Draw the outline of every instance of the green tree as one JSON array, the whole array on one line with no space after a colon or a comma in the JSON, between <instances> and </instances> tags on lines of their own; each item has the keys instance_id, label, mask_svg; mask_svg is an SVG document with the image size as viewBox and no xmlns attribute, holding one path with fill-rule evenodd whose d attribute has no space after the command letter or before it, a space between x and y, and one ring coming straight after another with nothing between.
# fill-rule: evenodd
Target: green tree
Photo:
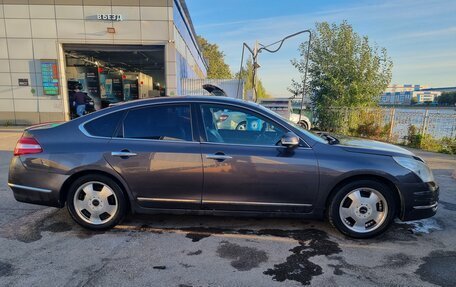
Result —
<instances>
[{"instance_id":1,"label":"green tree","mask_svg":"<svg viewBox=\"0 0 456 287\"><path fill-rule=\"evenodd\" d=\"M361 36L354 32L352 26L345 21L338 25L325 22L317 23L313 32L309 56L308 83L308 88L306 92L310 94L321 129L332 130L338 130L341 124L340 116L327 109L333 107L369 107L377 105L380 96L391 80L392 61L387 55L386 48L379 48L375 45L370 44L367 36ZM301 59L295 59L291 61L301 75L301 81L293 80L289 89L292 93L300 95L303 89L302 84L307 54L307 43L302 43L299 48Z\"/></svg>"},{"instance_id":2,"label":"green tree","mask_svg":"<svg viewBox=\"0 0 456 287\"><path fill-rule=\"evenodd\" d=\"M228 79L232 77L229 65L225 63L224 54L221 50L220 52L218 45L210 43L204 38L198 35L197 38L198 42L202 50L202 54L207 61L208 65L207 77L210 79Z\"/></svg>"},{"instance_id":3,"label":"green tree","mask_svg":"<svg viewBox=\"0 0 456 287\"><path fill-rule=\"evenodd\" d=\"M241 69L241 76L239 76L239 72L235 74L235 78L238 79L240 78L244 80L244 95L248 91L253 89L253 62L251 58L249 58L246 63L245 68L243 66ZM257 75L256 83L257 99L266 98L270 98L270 96L266 91L261 81Z\"/></svg>"},{"instance_id":4,"label":"green tree","mask_svg":"<svg viewBox=\"0 0 456 287\"><path fill-rule=\"evenodd\" d=\"M440 105L451 106L455 106L456 104L456 92L443 92L437 99L438 104Z\"/></svg>"}]
</instances>

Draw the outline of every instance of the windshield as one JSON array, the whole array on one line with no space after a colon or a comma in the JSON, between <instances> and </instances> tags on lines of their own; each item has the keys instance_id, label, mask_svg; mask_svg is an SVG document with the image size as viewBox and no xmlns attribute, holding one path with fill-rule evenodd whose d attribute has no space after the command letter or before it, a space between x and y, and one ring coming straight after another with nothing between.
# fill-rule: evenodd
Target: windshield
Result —
<instances>
[{"instance_id":1,"label":"windshield","mask_svg":"<svg viewBox=\"0 0 456 287\"><path fill-rule=\"evenodd\" d=\"M281 117L283 119L288 123L297 129L301 132L305 134L305 135L318 142L328 144L327 140L326 140L315 134L309 131L302 128L302 127L277 113L259 104L255 103L254 104L258 107L259 107L264 110L274 114Z\"/></svg>"}]
</instances>

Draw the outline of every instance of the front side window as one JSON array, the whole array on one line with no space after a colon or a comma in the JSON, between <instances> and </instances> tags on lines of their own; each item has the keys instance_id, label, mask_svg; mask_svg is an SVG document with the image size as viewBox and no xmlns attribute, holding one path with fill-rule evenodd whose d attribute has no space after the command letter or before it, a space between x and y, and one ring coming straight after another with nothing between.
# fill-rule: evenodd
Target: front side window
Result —
<instances>
[{"instance_id":1,"label":"front side window","mask_svg":"<svg viewBox=\"0 0 456 287\"><path fill-rule=\"evenodd\" d=\"M129 138L142 139L163 140L192 141L192 135L190 109L190 105L165 105L161 106L153 106L129 110L123 122L123 138Z\"/></svg>"},{"instance_id":2,"label":"front side window","mask_svg":"<svg viewBox=\"0 0 456 287\"><path fill-rule=\"evenodd\" d=\"M218 105L202 105L201 109L207 142L255 145L264 145L266 146L277 145L281 138L287 131L273 122L253 112L228 106Z\"/></svg>"}]
</instances>

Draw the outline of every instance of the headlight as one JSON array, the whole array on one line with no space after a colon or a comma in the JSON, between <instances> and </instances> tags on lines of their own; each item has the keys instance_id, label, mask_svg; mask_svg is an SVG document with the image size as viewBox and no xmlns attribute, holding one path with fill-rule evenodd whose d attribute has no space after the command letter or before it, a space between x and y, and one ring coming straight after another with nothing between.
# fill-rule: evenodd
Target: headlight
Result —
<instances>
[{"instance_id":1,"label":"headlight","mask_svg":"<svg viewBox=\"0 0 456 287\"><path fill-rule=\"evenodd\" d=\"M413 158L403 157L393 157L394 160L400 165L410 170L416 174L423 182L430 182L434 181L434 178L432 172L428 166L424 163L420 161Z\"/></svg>"}]
</instances>

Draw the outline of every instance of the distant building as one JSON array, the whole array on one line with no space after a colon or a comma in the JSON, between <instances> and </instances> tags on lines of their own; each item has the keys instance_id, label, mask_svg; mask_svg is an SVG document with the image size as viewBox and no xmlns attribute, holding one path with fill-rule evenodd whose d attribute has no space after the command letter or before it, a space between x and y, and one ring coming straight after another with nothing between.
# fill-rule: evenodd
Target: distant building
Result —
<instances>
[{"instance_id":1,"label":"distant building","mask_svg":"<svg viewBox=\"0 0 456 287\"><path fill-rule=\"evenodd\" d=\"M439 91L425 91L421 90L423 91L418 91L414 92L414 96L412 96L416 99L416 103L419 104L425 103L428 102L434 102L434 101L437 97L441 95L441 92Z\"/></svg>"},{"instance_id":2,"label":"distant building","mask_svg":"<svg viewBox=\"0 0 456 287\"><path fill-rule=\"evenodd\" d=\"M403 85L398 85L394 84L396 85L389 86L386 90L381 96L380 101L380 105L412 105L412 98L417 103L433 102L435 98L441 95L441 91L437 89L430 89L424 86L407 84Z\"/></svg>"}]
</instances>

